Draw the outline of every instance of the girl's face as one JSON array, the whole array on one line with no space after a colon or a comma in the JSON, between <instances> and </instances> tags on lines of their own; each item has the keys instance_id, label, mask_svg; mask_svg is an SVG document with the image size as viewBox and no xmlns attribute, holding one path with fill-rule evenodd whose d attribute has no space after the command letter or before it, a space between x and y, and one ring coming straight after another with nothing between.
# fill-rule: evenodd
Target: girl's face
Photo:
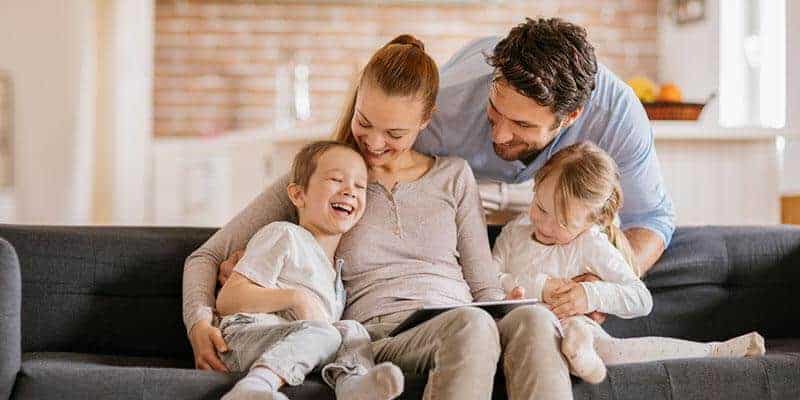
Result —
<instances>
[{"instance_id":1,"label":"girl's face","mask_svg":"<svg viewBox=\"0 0 800 400\"><path fill-rule=\"evenodd\" d=\"M552 175L535 185L534 199L530 211L530 218L534 228L533 238L544 245L568 244L579 235L591 227L590 213L587 208L577 204L569 204L569 209L567 213L570 218L566 226L560 224L555 205L556 180Z\"/></svg>"},{"instance_id":2,"label":"girl's face","mask_svg":"<svg viewBox=\"0 0 800 400\"><path fill-rule=\"evenodd\" d=\"M350 124L355 140L369 167L396 166L399 159L408 155L420 131L426 127L430 119L423 121L421 117L424 109L424 101L411 97L388 96L381 89L369 84L365 84L360 87L357 95L354 114Z\"/></svg>"}]
</instances>

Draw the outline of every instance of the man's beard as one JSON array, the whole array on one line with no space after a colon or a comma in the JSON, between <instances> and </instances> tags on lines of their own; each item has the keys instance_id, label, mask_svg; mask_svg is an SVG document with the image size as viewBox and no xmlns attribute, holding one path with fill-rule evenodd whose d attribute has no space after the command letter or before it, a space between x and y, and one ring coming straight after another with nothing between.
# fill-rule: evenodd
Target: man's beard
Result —
<instances>
[{"instance_id":1,"label":"man's beard","mask_svg":"<svg viewBox=\"0 0 800 400\"><path fill-rule=\"evenodd\" d=\"M493 143L494 150L498 157L507 161L521 161L527 165L531 162L541 153L541 149L532 148L523 143L518 143L510 145L511 146Z\"/></svg>"}]
</instances>

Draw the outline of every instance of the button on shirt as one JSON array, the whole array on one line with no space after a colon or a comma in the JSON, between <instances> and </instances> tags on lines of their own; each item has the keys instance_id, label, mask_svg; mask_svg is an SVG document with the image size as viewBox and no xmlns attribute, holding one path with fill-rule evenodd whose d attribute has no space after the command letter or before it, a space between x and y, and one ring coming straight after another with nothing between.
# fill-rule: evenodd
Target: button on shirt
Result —
<instances>
[{"instance_id":1,"label":"button on shirt","mask_svg":"<svg viewBox=\"0 0 800 400\"><path fill-rule=\"evenodd\" d=\"M491 130L486 113L489 90L493 69L486 61L486 55L491 54L500 37L489 37L474 41L458 52L440 69L440 89L432 121L414 145L418 151L433 155L459 156L467 160L478 179L488 179L511 183L520 183L531 179L538 169L557 151L574 143L587 140L593 142L610 154L619 166L624 197L624 206L619 214L622 229L638 227L647 228L659 234L667 246L674 230L674 213L672 203L664 185L655 149L651 127L643 108L629 87L603 65L599 64L596 76L596 86L581 115L570 127L563 129L529 166L520 161L505 161L495 154L492 143Z\"/></svg>"}]
</instances>

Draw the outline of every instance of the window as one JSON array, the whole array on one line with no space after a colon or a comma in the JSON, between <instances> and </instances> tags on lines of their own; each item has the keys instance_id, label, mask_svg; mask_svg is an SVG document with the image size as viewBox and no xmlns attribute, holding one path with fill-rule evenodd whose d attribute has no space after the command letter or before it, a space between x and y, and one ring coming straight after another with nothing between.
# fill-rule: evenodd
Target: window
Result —
<instances>
[{"instance_id":1,"label":"window","mask_svg":"<svg viewBox=\"0 0 800 400\"><path fill-rule=\"evenodd\" d=\"M755 126L773 128L782 128L786 124L786 0L726 0L720 4L720 124L729 127Z\"/></svg>"}]
</instances>

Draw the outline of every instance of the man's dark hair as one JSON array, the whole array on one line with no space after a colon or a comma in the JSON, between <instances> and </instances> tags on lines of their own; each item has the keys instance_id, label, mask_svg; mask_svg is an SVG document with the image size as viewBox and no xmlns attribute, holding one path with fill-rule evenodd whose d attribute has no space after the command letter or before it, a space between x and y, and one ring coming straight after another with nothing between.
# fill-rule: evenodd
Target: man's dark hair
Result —
<instances>
[{"instance_id":1,"label":"man's dark hair","mask_svg":"<svg viewBox=\"0 0 800 400\"><path fill-rule=\"evenodd\" d=\"M586 30L581 27L557 18L540 18L536 20L527 17L525 22L518 25L511 30L508 36L499 42L494 49L493 54L487 57L488 63L495 68L494 81L504 80L520 93L536 101L540 106L549 106L559 122L566 116L581 107L588 99L595 86L595 75L598 70L593 46L588 42Z\"/></svg>"}]
</instances>

